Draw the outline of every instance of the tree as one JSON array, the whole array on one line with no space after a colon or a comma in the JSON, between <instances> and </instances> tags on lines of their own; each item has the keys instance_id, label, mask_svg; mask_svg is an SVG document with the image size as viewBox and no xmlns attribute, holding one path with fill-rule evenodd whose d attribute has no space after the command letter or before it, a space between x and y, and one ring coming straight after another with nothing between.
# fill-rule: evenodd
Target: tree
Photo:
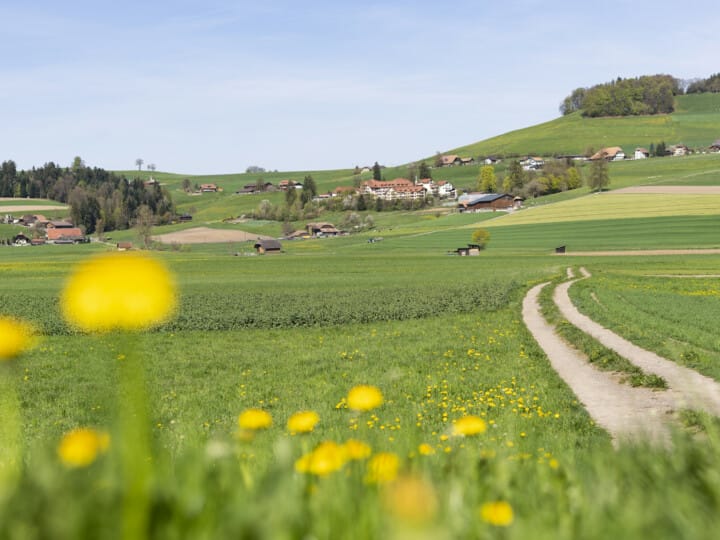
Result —
<instances>
[{"instance_id":1,"label":"tree","mask_svg":"<svg viewBox=\"0 0 720 540\"><path fill-rule=\"evenodd\" d=\"M153 163L149 163L146 168L152 172L154 172L156 169L156 165Z\"/></svg>"},{"instance_id":2,"label":"tree","mask_svg":"<svg viewBox=\"0 0 720 540\"><path fill-rule=\"evenodd\" d=\"M610 183L609 172L609 167L607 161L603 159L599 159L592 162L590 169L590 172L587 178L588 185L591 190L601 191Z\"/></svg>"},{"instance_id":3,"label":"tree","mask_svg":"<svg viewBox=\"0 0 720 540\"><path fill-rule=\"evenodd\" d=\"M515 160L513 160L510 165L506 176L503 183L503 188L506 193L519 194L524 186L526 179L526 174L519 162Z\"/></svg>"},{"instance_id":4,"label":"tree","mask_svg":"<svg viewBox=\"0 0 720 540\"><path fill-rule=\"evenodd\" d=\"M655 148L655 152L654 156L657 157L665 157L666 153L666 144L664 141L660 141Z\"/></svg>"},{"instance_id":5,"label":"tree","mask_svg":"<svg viewBox=\"0 0 720 540\"><path fill-rule=\"evenodd\" d=\"M432 177L431 169L425 161L421 161L419 167L418 173L420 179L431 179Z\"/></svg>"},{"instance_id":6,"label":"tree","mask_svg":"<svg viewBox=\"0 0 720 540\"><path fill-rule=\"evenodd\" d=\"M135 228L140 241L145 248L149 248L151 244L152 228L155 223L155 217L149 206L143 204L139 207L135 221Z\"/></svg>"},{"instance_id":7,"label":"tree","mask_svg":"<svg viewBox=\"0 0 720 540\"><path fill-rule=\"evenodd\" d=\"M493 165L483 165L480 170L480 174L478 178L478 187L479 191L487 193L493 193L497 191L497 181Z\"/></svg>"},{"instance_id":8,"label":"tree","mask_svg":"<svg viewBox=\"0 0 720 540\"><path fill-rule=\"evenodd\" d=\"M255 191L260 192L264 192L265 190L265 183L263 178L259 177L256 182L255 187Z\"/></svg>"},{"instance_id":9,"label":"tree","mask_svg":"<svg viewBox=\"0 0 720 540\"><path fill-rule=\"evenodd\" d=\"M290 207L294 204L297 199L297 191L294 186L295 185L289 185L285 195L286 206Z\"/></svg>"},{"instance_id":10,"label":"tree","mask_svg":"<svg viewBox=\"0 0 720 540\"><path fill-rule=\"evenodd\" d=\"M144 162L145 161L141 158L137 158L135 161L135 165L138 167L138 171L140 171Z\"/></svg>"},{"instance_id":11,"label":"tree","mask_svg":"<svg viewBox=\"0 0 720 540\"><path fill-rule=\"evenodd\" d=\"M478 245L480 249L484 249L488 243L490 239L490 233L485 229L476 229L472 234L471 240L473 244Z\"/></svg>"},{"instance_id":12,"label":"tree","mask_svg":"<svg viewBox=\"0 0 720 540\"><path fill-rule=\"evenodd\" d=\"M71 167L72 171L76 173L81 169L85 167L85 163L84 162L80 156L76 156L73 160L72 166Z\"/></svg>"},{"instance_id":13,"label":"tree","mask_svg":"<svg viewBox=\"0 0 720 540\"><path fill-rule=\"evenodd\" d=\"M570 190L579 188L582 184L582 179L579 170L574 166L568 168L567 173L567 188Z\"/></svg>"},{"instance_id":14,"label":"tree","mask_svg":"<svg viewBox=\"0 0 720 540\"><path fill-rule=\"evenodd\" d=\"M379 181L382 179L382 172L381 167L378 163L377 161L376 161L373 166L372 170L373 174L373 179Z\"/></svg>"},{"instance_id":15,"label":"tree","mask_svg":"<svg viewBox=\"0 0 720 540\"><path fill-rule=\"evenodd\" d=\"M189 178L184 178L182 182L182 187L185 192L189 192L191 190L192 186L192 184Z\"/></svg>"}]
</instances>

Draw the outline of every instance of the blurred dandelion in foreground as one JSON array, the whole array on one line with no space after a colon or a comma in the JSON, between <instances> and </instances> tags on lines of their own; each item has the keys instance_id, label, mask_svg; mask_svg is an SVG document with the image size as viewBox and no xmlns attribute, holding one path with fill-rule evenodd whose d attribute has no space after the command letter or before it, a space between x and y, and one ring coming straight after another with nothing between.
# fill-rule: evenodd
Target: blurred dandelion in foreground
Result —
<instances>
[{"instance_id":1,"label":"blurred dandelion in foreground","mask_svg":"<svg viewBox=\"0 0 720 540\"><path fill-rule=\"evenodd\" d=\"M10 317L0 316L0 361L13 359L32 346L32 341L33 329L29 324Z\"/></svg>"},{"instance_id":2,"label":"blurred dandelion in foreground","mask_svg":"<svg viewBox=\"0 0 720 540\"><path fill-rule=\"evenodd\" d=\"M405 476L399 478L389 486L383 493L383 503L389 513L403 522L413 525L424 525L433 520L437 512L438 506L437 496L433 485L424 479L413 476Z\"/></svg>"},{"instance_id":3,"label":"blurred dandelion in foreground","mask_svg":"<svg viewBox=\"0 0 720 540\"><path fill-rule=\"evenodd\" d=\"M288 419L287 428L292 434L305 433L311 433L320 420L319 415L313 411L302 411L294 414Z\"/></svg>"},{"instance_id":4,"label":"blurred dandelion in foreground","mask_svg":"<svg viewBox=\"0 0 720 540\"><path fill-rule=\"evenodd\" d=\"M456 420L453 426L453 435L459 435L470 436L484 433L487 429L487 425L484 420L476 416L469 415Z\"/></svg>"},{"instance_id":5,"label":"blurred dandelion in foreground","mask_svg":"<svg viewBox=\"0 0 720 540\"><path fill-rule=\"evenodd\" d=\"M269 428L272 424L272 418L269 413L261 409L250 408L252 409L247 409L240 414L238 418L238 424L241 429L253 431L261 430Z\"/></svg>"},{"instance_id":6,"label":"blurred dandelion in foreground","mask_svg":"<svg viewBox=\"0 0 720 540\"><path fill-rule=\"evenodd\" d=\"M421 443L418 447L418 451L421 455L426 456L432 455L436 453L434 449L430 444L426 443Z\"/></svg>"},{"instance_id":7,"label":"blurred dandelion in foreground","mask_svg":"<svg viewBox=\"0 0 720 540\"><path fill-rule=\"evenodd\" d=\"M368 464L367 469L366 482L373 484L382 484L392 482L397 476L401 459L396 454L389 452L381 452L372 457Z\"/></svg>"},{"instance_id":8,"label":"blurred dandelion in foreground","mask_svg":"<svg viewBox=\"0 0 720 540\"><path fill-rule=\"evenodd\" d=\"M379 407L383 402L383 397L381 392L377 387L369 385L359 385L350 390L347 397L347 405L352 409L359 411L367 411Z\"/></svg>"},{"instance_id":9,"label":"blurred dandelion in foreground","mask_svg":"<svg viewBox=\"0 0 720 540\"><path fill-rule=\"evenodd\" d=\"M341 469L344 465L346 461L346 452L344 447L332 441L324 441L317 446L314 450L298 459L295 463L295 471L303 473L309 473L318 476L326 476Z\"/></svg>"},{"instance_id":10,"label":"blurred dandelion in foreground","mask_svg":"<svg viewBox=\"0 0 720 540\"><path fill-rule=\"evenodd\" d=\"M485 503L481 506L479 511L481 519L488 524L499 527L506 527L512 524L514 516L512 507L507 501L494 501Z\"/></svg>"},{"instance_id":11,"label":"blurred dandelion in foreground","mask_svg":"<svg viewBox=\"0 0 720 540\"><path fill-rule=\"evenodd\" d=\"M368 458L371 455L372 451L371 447L365 442L355 439L350 439L345 442L344 447L346 454L348 460L360 460Z\"/></svg>"},{"instance_id":12,"label":"blurred dandelion in foreground","mask_svg":"<svg viewBox=\"0 0 720 540\"><path fill-rule=\"evenodd\" d=\"M101 332L113 330L141 330L165 322L174 312L177 302L175 285L170 273L163 264L145 255L126 253L100 255L81 263L70 277L61 297L62 312L69 323L83 330Z\"/></svg>"},{"instance_id":13,"label":"blurred dandelion in foreground","mask_svg":"<svg viewBox=\"0 0 720 540\"><path fill-rule=\"evenodd\" d=\"M78 468L85 467L93 463L100 454L105 452L109 445L110 439L107 433L98 431L90 428L79 428L69 432L63 436L57 450L59 458L65 466L72 468Z\"/></svg>"}]
</instances>

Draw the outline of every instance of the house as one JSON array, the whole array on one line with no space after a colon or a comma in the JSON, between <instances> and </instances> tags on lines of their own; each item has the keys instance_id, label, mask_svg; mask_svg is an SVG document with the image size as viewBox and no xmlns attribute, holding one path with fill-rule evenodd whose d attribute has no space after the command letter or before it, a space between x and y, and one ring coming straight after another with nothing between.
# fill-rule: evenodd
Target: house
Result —
<instances>
[{"instance_id":1,"label":"house","mask_svg":"<svg viewBox=\"0 0 720 540\"><path fill-rule=\"evenodd\" d=\"M540 157L533 157L529 156L524 160L520 161L522 168L527 171L536 170L541 169L544 165L544 159Z\"/></svg>"},{"instance_id":2,"label":"house","mask_svg":"<svg viewBox=\"0 0 720 540\"><path fill-rule=\"evenodd\" d=\"M720 153L720 139L717 140L709 146L709 151L712 152L716 153Z\"/></svg>"},{"instance_id":3,"label":"house","mask_svg":"<svg viewBox=\"0 0 720 540\"><path fill-rule=\"evenodd\" d=\"M281 253L281 244L278 240L270 239L265 239L263 240L259 240L254 244L254 248L256 249L258 254L266 254Z\"/></svg>"},{"instance_id":4,"label":"house","mask_svg":"<svg viewBox=\"0 0 720 540\"><path fill-rule=\"evenodd\" d=\"M488 156L482 160L485 165L493 165L500 161L500 158L496 156Z\"/></svg>"},{"instance_id":5,"label":"house","mask_svg":"<svg viewBox=\"0 0 720 540\"><path fill-rule=\"evenodd\" d=\"M85 236L79 228L70 226L72 227L48 227L46 230L46 240L51 243L59 244L80 243L86 242Z\"/></svg>"},{"instance_id":6,"label":"house","mask_svg":"<svg viewBox=\"0 0 720 540\"><path fill-rule=\"evenodd\" d=\"M132 242L126 241L121 241L116 244L116 247L118 251L124 251L131 250L133 246Z\"/></svg>"},{"instance_id":7,"label":"house","mask_svg":"<svg viewBox=\"0 0 720 540\"><path fill-rule=\"evenodd\" d=\"M439 162L440 166L449 166L458 165L462 164L462 159L457 155L442 155Z\"/></svg>"},{"instance_id":8,"label":"house","mask_svg":"<svg viewBox=\"0 0 720 540\"><path fill-rule=\"evenodd\" d=\"M501 193L473 193L461 196L458 200L458 208L460 212L496 211L497 210L509 210L515 208L515 199L512 195Z\"/></svg>"},{"instance_id":9,"label":"house","mask_svg":"<svg viewBox=\"0 0 720 540\"><path fill-rule=\"evenodd\" d=\"M385 200L408 199L422 199L425 195L425 190L421 185L415 186L412 181L402 178L398 178L391 181L382 181L372 180L366 181L361 184L360 190L362 194L372 195L377 198Z\"/></svg>"},{"instance_id":10,"label":"house","mask_svg":"<svg viewBox=\"0 0 720 540\"><path fill-rule=\"evenodd\" d=\"M464 157L466 158L461 158L461 160L460 164L463 165L467 165L472 164L474 163L474 159L471 157Z\"/></svg>"},{"instance_id":11,"label":"house","mask_svg":"<svg viewBox=\"0 0 720 540\"><path fill-rule=\"evenodd\" d=\"M622 148L620 147L607 147L609 148L604 148L592 155L589 159L591 161L603 159L609 161L615 161L624 160L626 156Z\"/></svg>"},{"instance_id":12,"label":"house","mask_svg":"<svg viewBox=\"0 0 720 540\"><path fill-rule=\"evenodd\" d=\"M278 189L283 190L281 191L286 191L291 188L302 189L302 183L289 179L281 180L278 184Z\"/></svg>"},{"instance_id":13,"label":"house","mask_svg":"<svg viewBox=\"0 0 720 540\"><path fill-rule=\"evenodd\" d=\"M332 197L352 194L357 192L358 188L351 186L338 186L332 191Z\"/></svg>"},{"instance_id":14,"label":"house","mask_svg":"<svg viewBox=\"0 0 720 540\"><path fill-rule=\"evenodd\" d=\"M634 158L635 159L645 159L650 157L650 153L647 149L639 147L635 149Z\"/></svg>"},{"instance_id":15,"label":"house","mask_svg":"<svg viewBox=\"0 0 720 540\"><path fill-rule=\"evenodd\" d=\"M207 192L218 192L219 188L216 184L212 183L207 183L209 184L201 184L200 187L200 191L204 193Z\"/></svg>"},{"instance_id":16,"label":"house","mask_svg":"<svg viewBox=\"0 0 720 540\"><path fill-rule=\"evenodd\" d=\"M285 238L289 240L302 239L306 239L311 238L310 234L305 230L297 230L285 236Z\"/></svg>"},{"instance_id":17,"label":"house","mask_svg":"<svg viewBox=\"0 0 720 540\"><path fill-rule=\"evenodd\" d=\"M19 233L12 238L12 244L15 246L27 246L31 245L31 239L22 233Z\"/></svg>"},{"instance_id":18,"label":"house","mask_svg":"<svg viewBox=\"0 0 720 540\"><path fill-rule=\"evenodd\" d=\"M684 156L689 154L690 152L689 148L683 144L676 144L678 145L673 145L667 148L667 153L672 156Z\"/></svg>"},{"instance_id":19,"label":"house","mask_svg":"<svg viewBox=\"0 0 720 540\"><path fill-rule=\"evenodd\" d=\"M341 234L341 231L339 230L331 223L316 222L314 223L308 223L306 226L307 233L312 236L319 237L333 236L337 236Z\"/></svg>"},{"instance_id":20,"label":"house","mask_svg":"<svg viewBox=\"0 0 720 540\"><path fill-rule=\"evenodd\" d=\"M62 220L52 220L47 223L46 228L49 229L71 229L75 226L70 222Z\"/></svg>"},{"instance_id":21,"label":"house","mask_svg":"<svg viewBox=\"0 0 720 540\"><path fill-rule=\"evenodd\" d=\"M453 252L460 256L480 256L480 246L475 244L470 244L466 247L462 247L457 249Z\"/></svg>"}]
</instances>

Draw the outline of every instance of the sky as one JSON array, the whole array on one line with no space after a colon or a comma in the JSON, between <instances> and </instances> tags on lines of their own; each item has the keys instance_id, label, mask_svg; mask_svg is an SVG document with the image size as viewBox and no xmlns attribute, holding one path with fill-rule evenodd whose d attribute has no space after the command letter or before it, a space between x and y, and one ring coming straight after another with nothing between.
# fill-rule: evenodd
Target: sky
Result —
<instances>
[{"instance_id":1,"label":"sky","mask_svg":"<svg viewBox=\"0 0 720 540\"><path fill-rule=\"evenodd\" d=\"M667 73L679 78L707 77L720 70L717 61L717 32L720 16L714 1L592 2L564 1L452 1L400 0L378 1L272 0L240 1L218 0L79 0L2 0L0 12L0 161L11 159L23 170L51 161L66 167L79 155L88 165L113 170L133 169L138 158L162 171L184 174L242 173L250 165L281 171L333 169L367 165L398 165L558 117L558 105L572 90L623 77Z\"/></svg>"}]
</instances>

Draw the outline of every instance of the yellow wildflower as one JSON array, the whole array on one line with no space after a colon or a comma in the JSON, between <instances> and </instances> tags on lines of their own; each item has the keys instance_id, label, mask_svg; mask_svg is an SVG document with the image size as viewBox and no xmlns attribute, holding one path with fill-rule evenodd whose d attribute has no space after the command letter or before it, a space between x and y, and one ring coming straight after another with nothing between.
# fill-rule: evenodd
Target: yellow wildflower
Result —
<instances>
[{"instance_id":1,"label":"yellow wildflower","mask_svg":"<svg viewBox=\"0 0 720 540\"><path fill-rule=\"evenodd\" d=\"M313 411L302 411L293 414L288 420L287 424L287 428L292 434L301 433L307 433L312 432L314 428L320 420L319 415Z\"/></svg>"},{"instance_id":2,"label":"yellow wildflower","mask_svg":"<svg viewBox=\"0 0 720 540\"><path fill-rule=\"evenodd\" d=\"M30 325L26 323L10 317L0 317L0 361L7 360L14 358L30 347L32 340L32 329Z\"/></svg>"},{"instance_id":3,"label":"yellow wildflower","mask_svg":"<svg viewBox=\"0 0 720 540\"><path fill-rule=\"evenodd\" d=\"M252 431L266 429L272 425L272 416L267 412L260 409L250 408L241 413L238 418L238 423L239 427L245 430L250 430Z\"/></svg>"},{"instance_id":4,"label":"yellow wildflower","mask_svg":"<svg viewBox=\"0 0 720 540\"><path fill-rule=\"evenodd\" d=\"M382 452L375 455L368 463L366 479L367 483L381 484L393 481L397 476L400 463L399 457L394 453L386 452Z\"/></svg>"},{"instance_id":5,"label":"yellow wildflower","mask_svg":"<svg viewBox=\"0 0 720 540\"><path fill-rule=\"evenodd\" d=\"M434 449L430 444L426 443L419 444L418 451L422 456L427 456L435 454L435 450Z\"/></svg>"},{"instance_id":6,"label":"yellow wildflower","mask_svg":"<svg viewBox=\"0 0 720 540\"><path fill-rule=\"evenodd\" d=\"M501 527L506 527L512 524L513 518L513 510L510 504L504 500L484 503L480 509L480 516L483 521L494 526Z\"/></svg>"},{"instance_id":7,"label":"yellow wildflower","mask_svg":"<svg viewBox=\"0 0 720 540\"><path fill-rule=\"evenodd\" d=\"M81 263L68 281L62 295L61 304L63 313L68 322L86 331L137 330L164 322L174 311L176 304L175 285L168 270L159 262L140 254L117 254L100 255Z\"/></svg>"},{"instance_id":8,"label":"yellow wildflower","mask_svg":"<svg viewBox=\"0 0 720 540\"><path fill-rule=\"evenodd\" d=\"M351 439L346 441L344 445L345 450L347 459L352 460L358 460L365 459L371 455L372 451L371 447L367 444L361 441L355 439Z\"/></svg>"},{"instance_id":9,"label":"yellow wildflower","mask_svg":"<svg viewBox=\"0 0 720 540\"><path fill-rule=\"evenodd\" d=\"M392 483L383 493L383 502L385 507L391 515L411 525L423 525L432 521L436 514L438 506L437 495L432 484L421 478L410 476L405 476Z\"/></svg>"},{"instance_id":10,"label":"yellow wildflower","mask_svg":"<svg viewBox=\"0 0 720 540\"><path fill-rule=\"evenodd\" d=\"M454 435L459 435L470 436L480 434L485 432L487 428L487 425L485 421L479 417L473 415L469 415L459 419L454 422L453 431Z\"/></svg>"},{"instance_id":11,"label":"yellow wildflower","mask_svg":"<svg viewBox=\"0 0 720 540\"><path fill-rule=\"evenodd\" d=\"M380 406L383 402L383 397L381 392L377 387L369 385L359 385L350 390L347 397L347 403L350 408L359 411L367 411Z\"/></svg>"},{"instance_id":12,"label":"yellow wildflower","mask_svg":"<svg viewBox=\"0 0 720 540\"><path fill-rule=\"evenodd\" d=\"M78 428L67 433L63 437L58 447L58 455L63 464L72 468L86 467L95 461L98 455L106 451L109 445L110 440L108 434L89 428Z\"/></svg>"},{"instance_id":13,"label":"yellow wildflower","mask_svg":"<svg viewBox=\"0 0 720 540\"><path fill-rule=\"evenodd\" d=\"M326 476L340 469L344 466L346 459L346 455L344 447L332 441L324 441L317 446L314 451L296 462L296 470L306 469L302 472L309 472L317 476Z\"/></svg>"}]
</instances>

